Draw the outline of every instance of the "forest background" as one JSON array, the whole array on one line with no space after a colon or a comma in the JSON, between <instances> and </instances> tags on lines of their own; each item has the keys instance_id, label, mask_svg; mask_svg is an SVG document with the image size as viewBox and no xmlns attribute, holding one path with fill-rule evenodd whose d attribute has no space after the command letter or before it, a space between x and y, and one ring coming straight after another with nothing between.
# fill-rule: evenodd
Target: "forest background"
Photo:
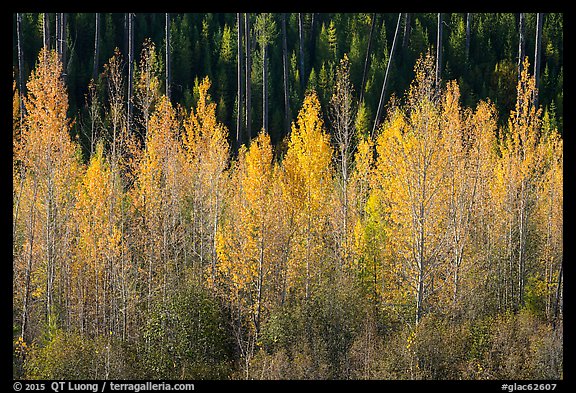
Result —
<instances>
[{"instance_id":1,"label":"forest background","mask_svg":"<svg viewBox=\"0 0 576 393\"><path fill-rule=\"evenodd\" d=\"M404 14L128 14L14 13L13 166L13 362L15 378L160 378L435 379L562 378L562 253L563 14L502 13Z\"/></svg>"}]
</instances>

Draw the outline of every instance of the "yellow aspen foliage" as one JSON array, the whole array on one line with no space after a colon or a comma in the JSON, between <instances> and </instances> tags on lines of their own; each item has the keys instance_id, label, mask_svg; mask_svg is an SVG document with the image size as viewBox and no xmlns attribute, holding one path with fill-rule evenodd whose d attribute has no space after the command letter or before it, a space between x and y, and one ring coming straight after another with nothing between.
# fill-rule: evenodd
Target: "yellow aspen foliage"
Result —
<instances>
[{"instance_id":1,"label":"yellow aspen foliage","mask_svg":"<svg viewBox=\"0 0 576 393\"><path fill-rule=\"evenodd\" d=\"M230 150L227 138L228 130L223 124L217 121L216 112L216 104L211 101L211 97L208 91L211 85L209 80L206 76L198 86L199 96L196 108L192 108L189 115L184 122L184 132L182 136L186 163L184 167L185 185L188 195L188 205L192 238L192 253L209 280L214 285L216 276L216 233L222 207L223 192L226 175L225 170L228 164Z\"/></svg>"},{"instance_id":2,"label":"yellow aspen foliage","mask_svg":"<svg viewBox=\"0 0 576 393\"><path fill-rule=\"evenodd\" d=\"M154 106L158 100L160 95L160 82L158 76L160 69L159 61L157 57L155 45L150 39L145 39L143 46L138 67L135 71L135 103L141 112L141 117L140 121L144 128L144 132L147 133L149 126L149 117L154 109Z\"/></svg>"},{"instance_id":3,"label":"yellow aspen foliage","mask_svg":"<svg viewBox=\"0 0 576 393\"><path fill-rule=\"evenodd\" d=\"M26 113L20 135L14 146L14 160L18 165L22 178L21 201L27 200L22 207L15 223L15 232L20 233L23 246L20 254L15 256L15 275L23 274L27 277L17 297L23 299L22 325L29 316L31 303L41 304L44 309L45 320L50 324L55 324L55 306L63 301L64 291L58 290L68 287L68 265L64 263L72 249L71 244L72 238L69 225L80 166L77 146L71 139L69 134L70 124L67 118L68 100L64 83L62 79L62 66L56 53L42 50L39 55L37 63L27 84L27 95L24 99Z\"/></svg>"},{"instance_id":4,"label":"yellow aspen foliage","mask_svg":"<svg viewBox=\"0 0 576 393\"><path fill-rule=\"evenodd\" d=\"M165 297L166 285L179 262L176 256L182 234L179 215L183 198L183 154L178 140L179 124L169 99L162 95L150 119L145 148L140 164L137 178L134 189L133 203L139 222L137 228L139 241L137 246L144 260L140 271L142 279L147 285L147 296L148 307L155 296Z\"/></svg>"},{"instance_id":5,"label":"yellow aspen foliage","mask_svg":"<svg viewBox=\"0 0 576 393\"><path fill-rule=\"evenodd\" d=\"M16 86L16 81L13 81L13 145L19 137L20 124L21 118L21 103L20 94Z\"/></svg>"},{"instance_id":6,"label":"yellow aspen foliage","mask_svg":"<svg viewBox=\"0 0 576 393\"><path fill-rule=\"evenodd\" d=\"M399 108L393 108L377 139L376 192L382 192L390 228L388 242L394 255L384 264L385 269L400 276L415 299L416 325L425 311L431 306L432 300L446 280L447 225L449 201L448 189L449 153L446 148L447 134L443 129L441 112L438 103L439 97L434 88L432 58L428 55L419 60L415 68L416 77L409 92L406 112Z\"/></svg>"},{"instance_id":7,"label":"yellow aspen foliage","mask_svg":"<svg viewBox=\"0 0 576 393\"><path fill-rule=\"evenodd\" d=\"M123 244L119 227L120 219L121 194L114 189L113 174L103 155L103 144L99 143L79 186L76 205L74 211L74 218L77 229L77 235L74 260L71 267L71 303L70 308L75 320L79 323L79 328L83 328L85 324L90 327L91 332L96 333L106 331L109 327L103 324L107 314L112 312L109 302L113 295L112 284L113 278L119 276L121 272L120 260Z\"/></svg>"},{"instance_id":8,"label":"yellow aspen foliage","mask_svg":"<svg viewBox=\"0 0 576 393\"><path fill-rule=\"evenodd\" d=\"M559 270L563 262L563 141L556 129L553 129L543 136L539 148L543 161L543 174L538 186L534 220L537 226L537 230L541 235L539 245L539 258L536 264L538 272L535 276L533 284L535 291L539 298L533 300L544 303L545 316L550 320L554 319L556 295L558 280Z\"/></svg>"},{"instance_id":9,"label":"yellow aspen foliage","mask_svg":"<svg viewBox=\"0 0 576 393\"><path fill-rule=\"evenodd\" d=\"M304 283L306 299L309 295L312 275L320 275L324 241L321 235L324 231L333 179L333 171L331 166L332 154L329 137L324 128L319 101L316 93L312 92L306 96L296 122L292 126L292 131L286 155L282 163L284 172L283 191L285 198L286 209L294 211L295 220L294 224L298 239L294 244L289 265L289 280L293 285L298 281Z\"/></svg>"},{"instance_id":10,"label":"yellow aspen foliage","mask_svg":"<svg viewBox=\"0 0 576 393\"><path fill-rule=\"evenodd\" d=\"M497 212L494 207L493 194L495 181L494 170L498 160L496 143L497 111L493 104L485 101L480 101L474 111L467 109L464 114L462 163L453 167L452 177L455 189L460 192L451 199L450 229L452 248L451 252L452 278L450 282L451 302L455 312L463 312L472 304L482 302L480 295L486 283L486 278L497 279L497 268L493 262L494 254L497 248L497 237L493 227L497 221Z\"/></svg>"},{"instance_id":11,"label":"yellow aspen foliage","mask_svg":"<svg viewBox=\"0 0 576 393\"><path fill-rule=\"evenodd\" d=\"M219 227L217 238L217 250L219 259L218 272L223 275L231 290L231 294L248 308L250 319L255 330L259 331L261 316L268 300L272 295L269 280L277 253L274 235L276 223L275 211L276 207L273 190L273 157L270 136L264 131L251 141L249 149L241 148L235 168L230 181L232 185L228 217Z\"/></svg>"},{"instance_id":12,"label":"yellow aspen foliage","mask_svg":"<svg viewBox=\"0 0 576 393\"><path fill-rule=\"evenodd\" d=\"M68 100L64 83L61 78L62 66L58 59L56 52L47 52L42 50L36 67L32 72L27 87L28 94L24 99L26 114L24 126L19 143L16 143L14 155L17 160L21 161L26 168L35 175L42 177L48 174L47 182L51 178L60 180L78 167L74 165L70 168L57 165L66 161L76 164L76 147L70 138L69 131L70 125L66 115L68 107Z\"/></svg>"},{"instance_id":13,"label":"yellow aspen foliage","mask_svg":"<svg viewBox=\"0 0 576 393\"><path fill-rule=\"evenodd\" d=\"M507 129L501 130L498 142L500 157L495 168L494 202L500 212L498 223L502 253L501 259L506 269L504 289L505 293L505 308L516 310L524 306L527 278L527 266L534 263L527 248L528 236L533 227L534 211L538 185L542 177L544 159L540 145L542 140L541 133L541 110L534 107L534 96L536 92L534 77L528 74L529 65L526 58L518 84L516 108L511 112Z\"/></svg>"},{"instance_id":14,"label":"yellow aspen foliage","mask_svg":"<svg viewBox=\"0 0 576 393\"><path fill-rule=\"evenodd\" d=\"M350 192L351 210L350 208L351 221L350 225L353 231L353 240L352 250L353 260L358 260L364 252L365 246L363 233L364 229L365 207L370 194L370 181L371 183L374 161L374 144L371 138L367 138L359 142L354 159L355 164L351 174L350 183Z\"/></svg>"}]
</instances>

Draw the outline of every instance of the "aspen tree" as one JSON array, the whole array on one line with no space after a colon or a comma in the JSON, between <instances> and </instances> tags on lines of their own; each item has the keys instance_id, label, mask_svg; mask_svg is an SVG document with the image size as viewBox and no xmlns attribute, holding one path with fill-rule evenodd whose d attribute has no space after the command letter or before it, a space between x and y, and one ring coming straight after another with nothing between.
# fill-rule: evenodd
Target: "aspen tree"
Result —
<instances>
[{"instance_id":1,"label":"aspen tree","mask_svg":"<svg viewBox=\"0 0 576 393\"><path fill-rule=\"evenodd\" d=\"M77 319L77 326L82 333L96 335L111 331L120 331L121 328L113 316L115 312L115 302L118 296L117 279L121 274L119 265L122 243L120 227L120 208L122 195L112 188L115 183L111 177L118 175L111 172L110 166L103 156L103 145L99 143L79 186L76 205L74 211L74 217L78 233L75 259L72 268L73 291L71 305Z\"/></svg>"},{"instance_id":2,"label":"aspen tree","mask_svg":"<svg viewBox=\"0 0 576 393\"><path fill-rule=\"evenodd\" d=\"M241 163L237 168L238 184L238 196L231 207L232 218L219 236L218 252L222 257L222 262L219 266L219 270L225 271L230 277L234 288L238 291L249 293L246 300L249 304L251 317L256 333L259 332L264 299L270 296L266 291L269 286L267 282L271 272L271 264L274 253L272 248L274 202L272 198L273 176L272 147L269 135L262 131L252 142L250 147L240 161ZM241 237L239 239L226 239L228 234Z\"/></svg>"},{"instance_id":3,"label":"aspen tree","mask_svg":"<svg viewBox=\"0 0 576 393\"><path fill-rule=\"evenodd\" d=\"M146 285L145 297L148 311L155 300L161 300L162 304L166 303L168 292L167 284L178 278L172 272L177 271L179 242L182 236L179 216L180 208L180 201L183 197L182 176L183 157L178 139L179 126L174 109L166 96L162 97L149 121L149 130L134 189L134 206L140 220L141 254L144 258L143 268Z\"/></svg>"},{"instance_id":4,"label":"aspen tree","mask_svg":"<svg viewBox=\"0 0 576 393\"><path fill-rule=\"evenodd\" d=\"M327 210L333 176L331 167L332 153L328 134L324 131L324 127L319 100L315 92L311 92L305 98L297 120L293 125L287 153L283 161L284 177L283 185L286 205L288 210L294 210L296 237L291 253L291 260L288 266L291 286L298 286L303 284L305 299L309 299L312 289L314 276L320 277L322 269L324 242L322 235L327 225L326 220Z\"/></svg>"},{"instance_id":5,"label":"aspen tree","mask_svg":"<svg viewBox=\"0 0 576 393\"><path fill-rule=\"evenodd\" d=\"M532 296L542 300L544 314L549 321L555 322L557 315L557 289L561 284L560 279L563 260L563 172L562 166L563 162L562 141L556 129L548 130L543 129L542 139L539 148L543 161L543 172L537 188L537 194L535 205L534 219L540 238L538 244L536 267L531 284Z\"/></svg>"},{"instance_id":6,"label":"aspen tree","mask_svg":"<svg viewBox=\"0 0 576 393\"><path fill-rule=\"evenodd\" d=\"M50 52L43 49L40 53L36 67L33 71L27 84L27 95L24 99L26 113L20 139L15 147L15 158L21 165L21 169L30 181L21 198L32 200L28 216L28 228L21 257L26 260L22 326L22 336L26 335L26 322L29 316L28 306L31 298L42 299L45 321L48 326L55 326L58 322L67 321L68 315L56 315L57 307L65 303L68 289L68 266L65 262L69 257L72 239L69 223L74 203L74 193L79 167L77 145L70 139L69 132L70 125L66 115L68 106L67 95L62 77L62 66L55 51ZM29 321L33 324L41 321Z\"/></svg>"},{"instance_id":7,"label":"aspen tree","mask_svg":"<svg viewBox=\"0 0 576 393\"><path fill-rule=\"evenodd\" d=\"M355 133L356 104L353 97L354 91L350 79L349 59L345 54L337 70L334 92L330 101L329 116L334 132L334 140L337 154L336 158L338 165L338 210L340 220L336 225L337 229L339 261L340 267L348 262L349 241L350 217L349 189L352 154L355 149Z\"/></svg>"},{"instance_id":8,"label":"aspen tree","mask_svg":"<svg viewBox=\"0 0 576 393\"><path fill-rule=\"evenodd\" d=\"M402 278L409 287L415 299L415 322L417 326L426 311L430 308L433 299L446 283L444 255L446 251L447 237L446 225L448 205L447 188L448 159L446 148L446 136L442 129L441 118L438 107L438 93L435 87L433 60L429 54L417 62L415 69L416 77L409 90L406 113L399 108L392 112L377 141L378 161L376 165L386 200L390 202L388 218L391 226L389 241L401 266L396 267L392 264L391 269L401 269Z\"/></svg>"},{"instance_id":9,"label":"aspen tree","mask_svg":"<svg viewBox=\"0 0 576 393\"><path fill-rule=\"evenodd\" d=\"M495 200L500 206L503 223L506 227L505 236L507 268L505 287L505 308L516 310L524 306L525 286L526 282L527 262L532 259L528 247L528 234L531 229L536 196L536 188L541 176L542 156L539 152L541 121L540 117L541 111L534 106L535 80L528 72L529 67L527 58L525 59L517 89L517 100L515 108L510 114L507 130L502 130L498 143L501 151L501 158L498 163L495 173L498 184Z\"/></svg>"},{"instance_id":10,"label":"aspen tree","mask_svg":"<svg viewBox=\"0 0 576 393\"><path fill-rule=\"evenodd\" d=\"M216 119L216 104L212 102L208 90L211 84L207 77L199 84L199 98L196 108L191 109L190 114L184 122L184 132L182 137L186 162L184 167L185 179L185 186L188 191L192 239L192 253L194 258L199 264L199 268L206 274L211 285L215 285L216 273L216 235L222 207L223 189L226 168L228 164L230 149L226 138L228 131L226 127Z\"/></svg>"}]
</instances>

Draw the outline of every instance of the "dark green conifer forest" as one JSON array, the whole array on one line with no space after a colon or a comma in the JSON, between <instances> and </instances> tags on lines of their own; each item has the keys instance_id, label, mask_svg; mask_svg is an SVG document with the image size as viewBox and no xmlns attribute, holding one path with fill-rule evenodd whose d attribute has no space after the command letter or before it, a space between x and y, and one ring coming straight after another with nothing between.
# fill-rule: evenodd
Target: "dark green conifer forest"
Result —
<instances>
[{"instance_id":1,"label":"dark green conifer forest","mask_svg":"<svg viewBox=\"0 0 576 393\"><path fill-rule=\"evenodd\" d=\"M13 338L13 379L152 379L156 380L245 379L456 379L563 380L563 71L563 13L13 13Z\"/></svg>"}]
</instances>

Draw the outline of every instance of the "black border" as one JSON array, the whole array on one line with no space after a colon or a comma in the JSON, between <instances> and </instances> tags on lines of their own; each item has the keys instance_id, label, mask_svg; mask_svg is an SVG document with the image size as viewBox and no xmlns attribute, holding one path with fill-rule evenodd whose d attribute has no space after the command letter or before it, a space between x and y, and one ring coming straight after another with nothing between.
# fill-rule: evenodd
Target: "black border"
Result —
<instances>
[{"instance_id":1,"label":"black border","mask_svg":"<svg viewBox=\"0 0 576 393\"><path fill-rule=\"evenodd\" d=\"M4 42L12 42L13 12L36 12L40 10L70 10L74 12L122 12L136 10L143 12L235 12L239 11L254 12L260 11L275 12L399 12L403 11L430 12L446 11L455 12L512 12L520 10L528 12L564 12L564 42L572 39L574 23L571 17L576 15L567 11L570 3L566 1L528 2L483 1L479 2L466 2L460 1L396 3L382 1L316 2L246 0L240 1L151 3L142 1L136 5L118 2L107 4L100 2L63 2L29 1L17 3L7 2L4 7L13 7L3 14L2 27L7 30ZM573 314L570 286L564 285L564 331L569 333L564 335L564 379L559 381L496 380L436 381L364 380L278 381L251 381L229 380L205 381L163 381L172 384L190 382L195 384L194 392L235 389L245 389L267 391L279 387L299 390L342 389L374 391L382 389L394 392L418 389L440 389L445 392L461 392L470 388L488 392L504 391L502 384L515 384L519 385L557 383L555 391L565 391L572 379L571 371L573 352L571 333L574 329L570 318ZM573 112L565 109L563 142L564 146L564 195L569 197L564 199L564 282L574 280L574 269L571 245L574 241L570 226L574 211L570 189L571 178L565 175L576 174L574 130ZM0 211L2 224L6 227L3 238L6 243L4 264L2 278L8 282L0 287L5 320L0 349L6 358L6 363L12 365L12 324L7 322L12 320L12 269L10 263L12 232L8 230L12 223L10 195L7 189L2 195L6 198ZM12 155L11 126L11 95L2 94L5 125L0 138L0 178L5 184L11 181L12 169L10 160ZM14 392L17 381L23 384L43 384L46 392L53 392L50 388L51 381L21 381L12 379L11 366L2 385ZM12 58L6 55L3 73L3 91L8 92L12 87ZM573 66L569 53L564 49L564 85L571 87ZM564 94L564 108L571 108L573 93ZM98 383L100 392L104 381L87 380L75 382ZM146 383L142 379L116 382ZM111 391L109 385L105 391Z\"/></svg>"}]
</instances>

